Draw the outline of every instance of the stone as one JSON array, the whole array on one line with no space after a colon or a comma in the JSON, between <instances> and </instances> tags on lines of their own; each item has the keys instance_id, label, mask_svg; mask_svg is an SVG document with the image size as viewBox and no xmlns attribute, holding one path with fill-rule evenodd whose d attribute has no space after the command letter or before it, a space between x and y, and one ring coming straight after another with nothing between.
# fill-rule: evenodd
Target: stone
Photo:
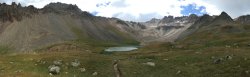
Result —
<instances>
[{"instance_id":1,"label":"stone","mask_svg":"<svg viewBox=\"0 0 250 77\"><path fill-rule=\"evenodd\" d=\"M224 46L227 48L231 48L232 47L228 45Z\"/></svg>"},{"instance_id":2,"label":"stone","mask_svg":"<svg viewBox=\"0 0 250 77\"><path fill-rule=\"evenodd\" d=\"M215 56L212 56L211 59L215 59Z\"/></svg>"},{"instance_id":3,"label":"stone","mask_svg":"<svg viewBox=\"0 0 250 77\"><path fill-rule=\"evenodd\" d=\"M248 60L248 58L244 58L244 60Z\"/></svg>"},{"instance_id":4,"label":"stone","mask_svg":"<svg viewBox=\"0 0 250 77\"><path fill-rule=\"evenodd\" d=\"M153 66L154 68L155 64L154 62L147 62L143 64L151 66Z\"/></svg>"},{"instance_id":5,"label":"stone","mask_svg":"<svg viewBox=\"0 0 250 77\"><path fill-rule=\"evenodd\" d=\"M10 62L8 63L13 64L15 62Z\"/></svg>"},{"instance_id":6,"label":"stone","mask_svg":"<svg viewBox=\"0 0 250 77\"><path fill-rule=\"evenodd\" d=\"M176 74L180 74L181 72L179 69L176 73Z\"/></svg>"},{"instance_id":7,"label":"stone","mask_svg":"<svg viewBox=\"0 0 250 77\"><path fill-rule=\"evenodd\" d=\"M76 58L75 60L71 62L71 64L73 67L77 67L80 66L80 60L79 62Z\"/></svg>"},{"instance_id":8,"label":"stone","mask_svg":"<svg viewBox=\"0 0 250 77\"><path fill-rule=\"evenodd\" d=\"M213 64L214 62L214 64L218 64L222 62L224 60L221 58L214 60Z\"/></svg>"},{"instance_id":9,"label":"stone","mask_svg":"<svg viewBox=\"0 0 250 77\"><path fill-rule=\"evenodd\" d=\"M94 76L98 75L98 72L95 72L91 74Z\"/></svg>"},{"instance_id":10,"label":"stone","mask_svg":"<svg viewBox=\"0 0 250 77\"><path fill-rule=\"evenodd\" d=\"M19 70L15 71L15 73L20 73L24 71L22 70Z\"/></svg>"},{"instance_id":11,"label":"stone","mask_svg":"<svg viewBox=\"0 0 250 77\"><path fill-rule=\"evenodd\" d=\"M246 74L250 74L249 73L248 69L247 71L245 71Z\"/></svg>"},{"instance_id":12,"label":"stone","mask_svg":"<svg viewBox=\"0 0 250 77\"><path fill-rule=\"evenodd\" d=\"M62 61L63 60L57 60L53 61L54 66L55 65L58 65L59 66L63 64Z\"/></svg>"},{"instance_id":13,"label":"stone","mask_svg":"<svg viewBox=\"0 0 250 77\"><path fill-rule=\"evenodd\" d=\"M230 55L226 56L226 59L231 60L232 58L232 56L228 56Z\"/></svg>"},{"instance_id":14,"label":"stone","mask_svg":"<svg viewBox=\"0 0 250 77\"><path fill-rule=\"evenodd\" d=\"M58 66L54 65L50 65L48 68L49 70L49 74L52 75L56 75L60 73L61 68Z\"/></svg>"},{"instance_id":15,"label":"stone","mask_svg":"<svg viewBox=\"0 0 250 77\"><path fill-rule=\"evenodd\" d=\"M201 54L201 52L195 52L195 54Z\"/></svg>"},{"instance_id":16,"label":"stone","mask_svg":"<svg viewBox=\"0 0 250 77\"><path fill-rule=\"evenodd\" d=\"M68 74L68 72L65 72L65 74Z\"/></svg>"},{"instance_id":17,"label":"stone","mask_svg":"<svg viewBox=\"0 0 250 77\"><path fill-rule=\"evenodd\" d=\"M238 65L237 68L241 68L241 65Z\"/></svg>"},{"instance_id":18,"label":"stone","mask_svg":"<svg viewBox=\"0 0 250 77\"><path fill-rule=\"evenodd\" d=\"M164 59L162 60L168 61L170 59Z\"/></svg>"},{"instance_id":19,"label":"stone","mask_svg":"<svg viewBox=\"0 0 250 77\"><path fill-rule=\"evenodd\" d=\"M87 70L84 68L80 68L80 70L79 68L80 72L85 72Z\"/></svg>"}]
</instances>

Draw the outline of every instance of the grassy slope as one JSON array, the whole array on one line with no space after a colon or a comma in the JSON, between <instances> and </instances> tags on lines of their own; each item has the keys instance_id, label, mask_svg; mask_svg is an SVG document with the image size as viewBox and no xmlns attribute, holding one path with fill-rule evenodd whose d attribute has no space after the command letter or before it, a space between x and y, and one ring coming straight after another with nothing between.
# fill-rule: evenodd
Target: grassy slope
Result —
<instances>
[{"instance_id":1,"label":"grassy slope","mask_svg":"<svg viewBox=\"0 0 250 77\"><path fill-rule=\"evenodd\" d=\"M3 77L9 76L32 77L49 77L47 67L51 64L53 60L64 60L64 66L62 66L62 73L55 77L70 77L74 75L78 76L89 77L95 77L90 74L96 71L98 74L96 77L114 77L114 73L112 65L113 60L120 59L119 65L121 69L123 77L249 77L250 75L245 71L249 71L250 56L248 44L250 43L250 26L241 26L244 30L244 32L225 32L219 28L210 32L206 31L197 33L175 44L152 44L151 46L147 46L133 52L127 52L106 54L99 54L103 51L95 47L91 47L85 46L91 50L75 51L53 52L40 52L35 54L31 53L25 54L15 54L7 53L0 57L0 69L5 71L0 71L0 76ZM65 65L75 59L79 59L82 63L81 67L85 67L87 70L86 72L80 73L78 69ZM153 67L142 64L146 62L155 62L157 66ZM223 58L222 62L218 64L214 64L213 61L219 58ZM38 61L46 61L47 63L41 65ZM228 55L232 56L232 59L225 59ZM182 72L176 75L177 71L181 71ZM22 70L22 72L14 72L18 70ZM67 74L64 72L70 72Z\"/></svg>"}]
</instances>

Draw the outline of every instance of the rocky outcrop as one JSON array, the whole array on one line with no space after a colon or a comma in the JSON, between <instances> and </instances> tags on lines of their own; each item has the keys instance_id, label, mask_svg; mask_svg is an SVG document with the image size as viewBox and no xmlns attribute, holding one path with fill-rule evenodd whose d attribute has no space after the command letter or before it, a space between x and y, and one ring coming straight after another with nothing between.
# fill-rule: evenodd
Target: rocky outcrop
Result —
<instances>
[{"instance_id":1,"label":"rocky outcrop","mask_svg":"<svg viewBox=\"0 0 250 77\"><path fill-rule=\"evenodd\" d=\"M236 22L243 24L250 24L250 15L245 15L238 17L236 20Z\"/></svg>"},{"instance_id":2,"label":"rocky outcrop","mask_svg":"<svg viewBox=\"0 0 250 77\"><path fill-rule=\"evenodd\" d=\"M32 14L37 13L38 13L38 9L37 9L33 6L31 5L27 7L22 7L20 3L18 4L17 4L14 2L13 1L11 5L7 5L6 3L0 3L0 11L1 21L4 22L9 21L13 22L15 20L19 21L22 20L23 17L30 17Z\"/></svg>"},{"instance_id":3,"label":"rocky outcrop","mask_svg":"<svg viewBox=\"0 0 250 77\"><path fill-rule=\"evenodd\" d=\"M44 13L51 13L62 14L66 14L66 15L68 14L73 15L77 17L82 16L93 16L90 13L81 11L76 5L62 3L56 2L58 3L51 3L45 6L44 8L40 9L35 8L33 5L31 5L24 7L19 3L17 4L14 2L13 1L11 5L9 5L5 3L0 3L0 11L1 21L4 22L9 21L13 22L14 20L21 21L23 17L30 17L34 14L38 14L39 12Z\"/></svg>"},{"instance_id":4,"label":"rocky outcrop","mask_svg":"<svg viewBox=\"0 0 250 77\"><path fill-rule=\"evenodd\" d=\"M47 5L43 8L42 7L42 12L45 13L49 13L64 14L79 15L83 14L83 13L76 5L68 4L58 2L56 3L51 3ZM92 16L91 13L90 15Z\"/></svg>"},{"instance_id":5,"label":"rocky outcrop","mask_svg":"<svg viewBox=\"0 0 250 77\"><path fill-rule=\"evenodd\" d=\"M188 30L186 30L180 34L176 40L179 40L184 38L190 35L202 27L205 26L209 25L213 19L213 17L206 14L200 17L192 16L188 19L194 22L189 28L186 29ZM191 19L193 18L196 18L196 20Z\"/></svg>"},{"instance_id":6,"label":"rocky outcrop","mask_svg":"<svg viewBox=\"0 0 250 77\"><path fill-rule=\"evenodd\" d=\"M174 21L174 17L172 16L166 16L158 23L169 23Z\"/></svg>"},{"instance_id":7,"label":"rocky outcrop","mask_svg":"<svg viewBox=\"0 0 250 77\"><path fill-rule=\"evenodd\" d=\"M184 31L197 21L200 18L196 15L192 14L189 16L174 17L172 16L166 16L161 19L153 19L144 23L143 23L146 27L145 29L141 30L140 31L139 35L138 35L140 40L144 46L144 44L148 44L154 42L174 42L180 35Z\"/></svg>"},{"instance_id":8,"label":"rocky outcrop","mask_svg":"<svg viewBox=\"0 0 250 77\"><path fill-rule=\"evenodd\" d=\"M215 26L220 26L228 24L233 24L234 22L234 20L225 12L223 12L213 20L210 24L210 25Z\"/></svg>"}]
</instances>

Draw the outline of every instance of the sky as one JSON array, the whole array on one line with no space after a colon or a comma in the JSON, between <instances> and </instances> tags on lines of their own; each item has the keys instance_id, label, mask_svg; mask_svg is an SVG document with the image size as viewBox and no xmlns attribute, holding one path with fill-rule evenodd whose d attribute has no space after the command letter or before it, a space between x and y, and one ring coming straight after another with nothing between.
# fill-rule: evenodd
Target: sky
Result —
<instances>
[{"instance_id":1,"label":"sky","mask_svg":"<svg viewBox=\"0 0 250 77\"><path fill-rule=\"evenodd\" d=\"M235 18L241 15L243 15L250 14L250 0L0 0L0 2L4 2L8 4L12 3L10 2L15 2L20 3L25 6L32 5L33 5L38 8L41 8L48 4L52 2L60 2L70 4L76 4L81 10L86 11L87 11L92 14L97 16L110 17L114 17L129 21L133 21L142 22L147 21L153 18L158 18L158 19L171 15L176 17L179 16L187 16L191 14L195 14L200 16L204 14L214 15L218 15L223 11L227 12L232 18Z\"/></svg>"}]
</instances>

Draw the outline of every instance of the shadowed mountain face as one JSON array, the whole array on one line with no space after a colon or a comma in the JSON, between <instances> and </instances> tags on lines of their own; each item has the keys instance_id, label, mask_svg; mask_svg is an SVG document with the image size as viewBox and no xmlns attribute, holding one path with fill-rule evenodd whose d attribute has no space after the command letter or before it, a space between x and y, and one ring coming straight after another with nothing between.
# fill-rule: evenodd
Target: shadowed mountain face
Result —
<instances>
[{"instance_id":1,"label":"shadowed mountain face","mask_svg":"<svg viewBox=\"0 0 250 77\"><path fill-rule=\"evenodd\" d=\"M22 51L28 51L41 48L60 43L69 42L76 40L91 44L94 43L102 43L100 42L111 43L124 44L131 41L131 42L135 41L127 32L123 32L116 26L118 19L111 19L100 17L96 17L86 12L82 12L77 6L60 3L52 3L48 5L41 9L37 9L32 6L25 7L21 7L21 4L17 5L13 2L12 5L1 4L0 6L1 14L0 12L1 17L0 28L1 26L0 37L0 46L7 46L15 50Z\"/></svg>"},{"instance_id":2,"label":"shadowed mountain face","mask_svg":"<svg viewBox=\"0 0 250 77\"><path fill-rule=\"evenodd\" d=\"M226 12L222 12L220 15L215 18L211 24L212 25L218 26L228 24L233 24L234 21L233 20Z\"/></svg>"}]
</instances>

